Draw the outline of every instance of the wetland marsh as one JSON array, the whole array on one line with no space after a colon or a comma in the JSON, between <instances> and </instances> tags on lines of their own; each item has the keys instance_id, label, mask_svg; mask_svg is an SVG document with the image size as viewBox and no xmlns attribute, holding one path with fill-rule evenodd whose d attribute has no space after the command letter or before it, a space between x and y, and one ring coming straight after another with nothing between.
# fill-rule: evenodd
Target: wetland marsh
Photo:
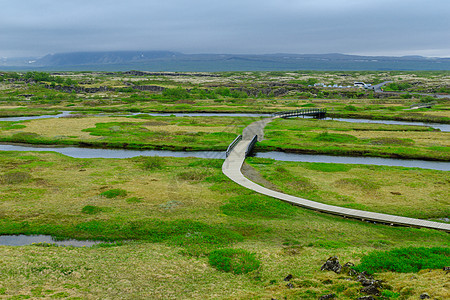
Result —
<instances>
[{"instance_id":1,"label":"wetland marsh","mask_svg":"<svg viewBox=\"0 0 450 300\"><path fill-rule=\"evenodd\" d=\"M55 245L0 246L0 297L129 298L300 299L315 299L332 292L340 299L355 299L363 295L357 282L349 280L342 274L319 271L328 257L338 256L342 263L350 261L358 265L370 252L423 246L447 249L450 242L448 233L433 230L381 225L306 210L250 191L230 181L221 172L223 156L210 156L206 158L139 156L124 158L76 158L53 152L44 152L12 147L0 152L0 235L50 235L59 239L66 238L113 242L89 248L59 247ZM158 149L185 150L223 151L244 127L271 112L309 107L326 108L333 117L348 117L450 123L449 99L430 99L414 93L443 91L450 81L448 72L272 72L217 73L202 77L69 72L50 75L46 81L21 81L20 74L0 73L0 113L2 117L53 115L57 117L28 120L0 120L0 139L6 143L17 142L38 145L103 147L99 151ZM406 167L304 162L288 162L255 157L247 159L257 181L282 191L324 203L444 222L450 215L448 198L450 178L449 171ZM311 153L411 158L449 163L449 133L424 126L350 123L331 120L279 119L266 126L265 140L257 144L257 149ZM443 270L432 269L405 273L383 270L376 273L377 279L386 280L383 297L394 296L399 299L416 299L424 292L443 300L448 294L448 283ZM310 77L318 82L350 84L354 81L381 82L387 79L412 83L403 94L379 95L359 89L337 90L307 86ZM212 254L227 253L248 253L242 261L254 259L258 266L239 275L221 270L211 263ZM191 116L169 115L176 112L244 113L238 116ZM420 101L435 101L433 108L408 111L409 106ZM51 84L55 78L70 78L72 85ZM98 149L72 148L74 154ZM292 274L291 287L282 279ZM61 111L72 111L73 115L57 116ZM163 87L157 91L150 91L151 84ZM132 116L118 115L127 112L139 114ZM98 116L99 112L114 115ZM169 113L162 116L151 113Z\"/></svg>"}]
</instances>

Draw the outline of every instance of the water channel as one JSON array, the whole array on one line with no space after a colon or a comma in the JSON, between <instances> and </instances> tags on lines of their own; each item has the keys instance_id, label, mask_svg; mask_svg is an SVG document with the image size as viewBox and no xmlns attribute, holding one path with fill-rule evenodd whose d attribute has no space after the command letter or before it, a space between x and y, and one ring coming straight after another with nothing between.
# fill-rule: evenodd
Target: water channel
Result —
<instances>
[{"instance_id":1,"label":"water channel","mask_svg":"<svg viewBox=\"0 0 450 300\"><path fill-rule=\"evenodd\" d=\"M52 236L46 235L0 235L0 246L21 246L35 244L52 244L62 246L85 247L89 247L105 242L99 241L92 241L88 240L84 241L70 239L68 240L55 240Z\"/></svg>"},{"instance_id":2,"label":"water channel","mask_svg":"<svg viewBox=\"0 0 450 300\"><path fill-rule=\"evenodd\" d=\"M156 150L138 150L116 149L105 149L73 147L46 147L0 144L0 151L51 151L63 154L67 156L78 158L130 158L140 156L182 157L192 157L212 159L225 159L225 151L194 151L190 152L178 151ZM387 158L365 157L354 157L299 154L271 151L272 152L257 152L254 156L258 157L275 159L281 161L315 162L332 163L358 164L373 165L395 166L419 168L430 169L445 171L450 171L450 162L414 160L393 159Z\"/></svg>"},{"instance_id":3,"label":"water channel","mask_svg":"<svg viewBox=\"0 0 450 300\"><path fill-rule=\"evenodd\" d=\"M214 112L210 113L122 113L109 113L90 115L86 116L110 116L114 115L123 116L139 115L140 114L154 116L164 116L187 117L213 117L217 116L232 117L270 117L272 114L252 113L222 113ZM357 123L372 123L394 125L426 126L441 130L443 132L450 132L450 124L432 123L416 122L385 120L358 119L344 118L331 118L327 117L321 120L330 120ZM76 112L70 111L64 111L59 114L53 115L30 116L16 117L6 117L0 118L0 121L22 121L38 119L67 117Z\"/></svg>"},{"instance_id":4,"label":"water channel","mask_svg":"<svg viewBox=\"0 0 450 300\"><path fill-rule=\"evenodd\" d=\"M225 159L225 152L221 151L196 151L190 152L158 150L137 150L115 149L103 149L72 147L53 147L21 145L0 144L0 151L52 151L68 156L78 158L128 158L140 156L185 157L192 157L214 159ZM270 151L272 152L261 152L255 153L254 157L268 158L283 161L308 162L355 164L376 165L410 167L446 171L450 171L450 163L446 162L381 158L371 157L350 157L319 155L310 155L279 152ZM35 243L47 243L65 246L88 247L101 243L100 241L87 241L69 240L59 241L48 235L0 235L0 245L18 246L29 245ZM325 120L331 120L347 122L364 123L374 123L398 125L406 125L427 126L439 129L446 132L450 131L450 125L444 124L437 124L417 122L407 122L383 120L350 119L338 118L325 118ZM268 114L250 114L240 113L236 114L222 113L149 113L146 115L157 116L174 116L178 117L189 116L202 116L206 117L217 116L244 117L268 117ZM71 113L70 111L65 111L60 114L52 115L0 118L0 121L20 121L36 119L68 117ZM131 115L137 115L140 113L134 113ZM104 114L105 117L110 114Z\"/></svg>"}]
</instances>

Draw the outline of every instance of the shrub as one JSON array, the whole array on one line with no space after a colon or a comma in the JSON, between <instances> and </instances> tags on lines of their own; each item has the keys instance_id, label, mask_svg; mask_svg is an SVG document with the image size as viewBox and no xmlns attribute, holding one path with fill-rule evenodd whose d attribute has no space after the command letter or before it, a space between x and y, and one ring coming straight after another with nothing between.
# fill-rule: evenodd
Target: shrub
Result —
<instances>
[{"instance_id":1,"label":"shrub","mask_svg":"<svg viewBox=\"0 0 450 300\"><path fill-rule=\"evenodd\" d=\"M339 143L350 142L354 142L358 140L355 136L344 134L338 134L325 132L320 134L319 134L312 139L316 141L335 142Z\"/></svg>"},{"instance_id":2,"label":"shrub","mask_svg":"<svg viewBox=\"0 0 450 300\"><path fill-rule=\"evenodd\" d=\"M231 272L235 274L244 274L255 270L260 267L260 261L256 258L254 254L242 249L229 249L219 249L214 251L210 253L209 257L209 261L210 265L221 271L227 272Z\"/></svg>"},{"instance_id":3,"label":"shrub","mask_svg":"<svg viewBox=\"0 0 450 300\"><path fill-rule=\"evenodd\" d=\"M380 137L378 138L374 138L370 139L370 143L376 145L413 145L414 143L415 142L411 139L405 139L389 137Z\"/></svg>"},{"instance_id":4,"label":"shrub","mask_svg":"<svg viewBox=\"0 0 450 300\"><path fill-rule=\"evenodd\" d=\"M102 209L100 207L88 205L82 208L82 213L89 214L91 215L96 214L102 211Z\"/></svg>"},{"instance_id":5,"label":"shrub","mask_svg":"<svg viewBox=\"0 0 450 300\"><path fill-rule=\"evenodd\" d=\"M365 271L372 273L386 271L400 272L402 273L417 272L422 269L438 269L450 265L450 248L436 247L432 248L416 247L410 247L406 248L394 249L390 251L382 252L376 251L362 258L361 263L355 268L359 271Z\"/></svg>"},{"instance_id":6,"label":"shrub","mask_svg":"<svg viewBox=\"0 0 450 300\"><path fill-rule=\"evenodd\" d=\"M101 193L100 195L105 197L108 198L125 197L127 195L127 191L122 189L112 189Z\"/></svg>"},{"instance_id":7,"label":"shrub","mask_svg":"<svg viewBox=\"0 0 450 300\"><path fill-rule=\"evenodd\" d=\"M191 181L199 181L203 180L212 174L211 173L209 170L201 170L193 169L195 170L191 170L178 173L177 177L182 180Z\"/></svg>"},{"instance_id":8,"label":"shrub","mask_svg":"<svg viewBox=\"0 0 450 300\"><path fill-rule=\"evenodd\" d=\"M352 105L348 105L344 107L345 110L350 111L356 111L358 110L357 107L356 107Z\"/></svg>"},{"instance_id":9,"label":"shrub","mask_svg":"<svg viewBox=\"0 0 450 300\"><path fill-rule=\"evenodd\" d=\"M163 160L161 157L157 156L152 156L150 157L145 157L145 158L142 164L142 168L145 170L161 169L163 165Z\"/></svg>"},{"instance_id":10,"label":"shrub","mask_svg":"<svg viewBox=\"0 0 450 300\"><path fill-rule=\"evenodd\" d=\"M0 181L3 183L8 184L16 184L29 182L32 178L32 176L28 173L20 171L12 171L14 172L10 172L6 173L0 177Z\"/></svg>"},{"instance_id":11,"label":"shrub","mask_svg":"<svg viewBox=\"0 0 450 300\"><path fill-rule=\"evenodd\" d=\"M380 188L380 186L378 183L368 180L370 179L356 178L344 178L336 181L335 184L338 186L345 186L349 185L353 188L360 188L364 190L374 190Z\"/></svg>"},{"instance_id":12,"label":"shrub","mask_svg":"<svg viewBox=\"0 0 450 300\"><path fill-rule=\"evenodd\" d=\"M282 218L295 215L298 210L292 205L279 200L260 195L244 195L240 196L234 197L229 201L229 203L222 206L220 208L224 214L232 216L256 216L266 218Z\"/></svg>"},{"instance_id":13,"label":"shrub","mask_svg":"<svg viewBox=\"0 0 450 300\"><path fill-rule=\"evenodd\" d=\"M136 197L132 197L125 200L129 203L138 203L142 202L142 198Z\"/></svg>"}]
</instances>

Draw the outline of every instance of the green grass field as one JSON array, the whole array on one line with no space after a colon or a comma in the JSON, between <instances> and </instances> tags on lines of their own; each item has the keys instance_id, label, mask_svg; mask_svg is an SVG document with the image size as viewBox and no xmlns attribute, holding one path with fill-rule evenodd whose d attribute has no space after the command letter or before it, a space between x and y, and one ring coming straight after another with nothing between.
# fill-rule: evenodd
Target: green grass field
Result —
<instances>
[{"instance_id":1,"label":"green grass field","mask_svg":"<svg viewBox=\"0 0 450 300\"><path fill-rule=\"evenodd\" d=\"M209 298L238 299L259 298L316 299L323 294L334 293L341 299L354 299L359 295L357 284L331 272L321 272L320 267L328 257L336 255L343 262L350 261L357 263L367 254L373 251L420 245L426 240L428 247L443 247L450 242L448 234L434 230L392 227L351 220L302 209L249 191L229 181L221 172L222 160L162 158L106 159L75 159L52 153L16 152L0 152L1 168L0 231L4 234L49 234L61 237L98 239L108 241L122 241L123 244L90 248L25 246L21 247L1 247L0 291L4 297L10 297L151 298ZM425 291L431 292L437 299L444 299L445 283L438 271L411 275L422 283L411 285L403 275L395 276L388 272L381 273L379 278L388 278L392 291L407 299L415 297ZM224 248L241 249L253 255L261 265L258 269L240 275L221 271L210 264L208 257L213 251ZM412 179L396 182L395 191L404 190L418 179L408 173L419 171L400 168L371 168L332 165L325 167L306 163L301 165L302 170L311 170L311 181L321 177L317 168L328 170L327 176L348 170L347 179L353 171L369 171L381 178L389 171ZM419 178L433 185L438 181L439 173L422 171ZM283 167L293 173L298 167L288 163L284 166L264 161L264 169ZM283 279L289 274L293 275L293 288L287 288ZM356 203L364 201L366 194L351 195ZM424 210L423 217L433 213L426 210L423 202L418 211ZM326 188L317 184L316 192L328 193Z\"/></svg>"},{"instance_id":2,"label":"green grass field","mask_svg":"<svg viewBox=\"0 0 450 300\"><path fill-rule=\"evenodd\" d=\"M257 149L264 150L281 150L291 152L354 156L375 156L399 158L438 160L450 161L449 132L434 131L428 127L399 125L371 124L342 122L336 121L295 118L293 119L277 119L267 125L265 131L265 140L257 144Z\"/></svg>"},{"instance_id":3,"label":"green grass field","mask_svg":"<svg viewBox=\"0 0 450 300\"><path fill-rule=\"evenodd\" d=\"M219 159L141 157L126 159L77 159L50 152L1 152L0 157L0 234L47 234L59 238L89 239L105 242L91 248L59 247L54 245L0 246L0 299L315 299L333 293L337 299L353 300L365 295L360 284L345 274L319 270L328 258L336 255L341 263L353 262L356 269L370 271L383 284L381 295L375 300L417 300L423 292L438 300L448 300L449 291L448 274L441 268L448 265L449 234L441 231L382 225L315 212L255 193L236 184L223 175ZM66 72L57 74L0 72L0 117L56 114L62 111L74 111L71 117L18 122L0 121L0 141L58 145L77 145L108 148L192 150L224 150L242 129L259 118L233 117L154 117L143 115L126 117L122 113L189 112L269 113L304 108L327 108L329 116L450 123L449 98L438 99L417 93L446 93L450 84L449 72L321 72L300 71L296 72L222 72L211 74L148 74L85 72ZM296 163L249 158L246 165L258 182L284 192L329 204L444 222L449 218L449 172L410 168L318 163ZM424 127L361 124L301 119L274 120L266 128L266 140L256 145L260 149L312 153L410 158L449 161L449 134ZM356 88L325 88L310 86L316 83L347 86L359 81L376 84L387 80L394 81L387 88L404 94L379 94ZM409 110L410 105L432 101L432 108ZM283 279L292 274L289 283Z\"/></svg>"}]
</instances>

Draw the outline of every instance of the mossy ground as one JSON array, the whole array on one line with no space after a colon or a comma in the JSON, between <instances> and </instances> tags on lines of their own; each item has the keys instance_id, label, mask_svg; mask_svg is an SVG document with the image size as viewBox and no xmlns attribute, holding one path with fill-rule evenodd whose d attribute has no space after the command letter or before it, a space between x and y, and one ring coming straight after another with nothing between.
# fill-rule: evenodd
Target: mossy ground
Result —
<instances>
[{"instance_id":1,"label":"mossy ground","mask_svg":"<svg viewBox=\"0 0 450 300\"><path fill-rule=\"evenodd\" d=\"M293 119L277 119L267 125L265 131L265 140L257 144L257 149L292 151L290 152L311 153L350 156L376 156L401 158L437 160L450 161L450 132L434 131L427 127L419 126L352 123L327 120L320 120L295 118Z\"/></svg>"},{"instance_id":2,"label":"mossy ground","mask_svg":"<svg viewBox=\"0 0 450 300\"><path fill-rule=\"evenodd\" d=\"M85 238L122 242L90 248L24 246L20 247L0 246L0 297L10 299L42 298L207 299L315 299L324 294L335 293L339 299L357 299L360 285L340 274L319 271L321 266L329 256L338 256L341 262L359 263L362 257L373 251L415 246L446 247L450 241L447 233L431 230L376 225L305 210L249 191L228 180L221 172L222 161L189 158L75 159L53 153L1 152L0 157L0 234L50 234L58 237ZM251 119L234 118L82 117L97 113L140 112L271 112L303 108L326 108L333 116L450 123L449 99L430 99L420 95L398 95L377 100L372 93L356 89L308 88L313 82L351 86L354 81L373 83L392 80L407 88L407 92L433 93L448 90L449 72L230 72L198 76L177 74L140 76L83 72L70 72L60 75L64 84L88 88L99 87L120 88L116 91L84 92L62 92L43 86L60 81L46 75L44 82L24 82L18 74L0 74L0 116L44 115L70 110L80 114L75 118L21 122L0 122L1 136L15 141L56 144L87 142L104 147L167 147L169 135L177 147L205 141L202 150L223 149ZM298 164L256 160L251 160L253 165L282 190L334 204L425 218L448 217L448 173L415 169L326 164ZM309 141L312 147L337 144L330 151L346 147L358 150L370 150L373 155L390 155L410 153L423 158L446 159L448 152L448 135L419 127L361 125L357 128L323 122L286 120L282 125L282 139L271 138L279 148ZM416 273L381 273L376 276L391 286L389 291L403 299L417 299L425 291L434 299L445 300L449 293L448 276L441 270L423 270ZM208 254L224 247L252 252L261 265L257 270L241 275L219 271L208 263ZM170 89L165 92L151 92L131 89L129 85L156 85ZM422 101L434 101L436 105L429 109L407 110L410 105ZM272 93L249 95L239 90L266 89L269 85ZM101 194L113 190L127 191L110 199ZM282 279L292 273L292 289Z\"/></svg>"},{"instance_id":3,"label":"mossy ground","mask_svg":"<svg viewBox=\"0 0 450 300\"><path fill-rule=\"evenodd\" d=\"M291 206L273 199L255 194L229 181L221 172L221 160L163 158L158 168L145 169L145 158L123 159L75 159L52 153L14 152L1 152L1 174L18 171L30 174L29 182L1 183L0 229L3 234L42 233L77 238L90 238L110 240L133 240L117 246L86 248L25 246L21 247L0 246L0 291L4 297L101 297L175 299L209 298L236 299L261 298L316 299L321 295L334 292L341 299L354 299L359 293L355 283L331 272L321 272L320 267L328 257L337 255L342 262L351 261L356 263L366 254L374 250L384 250L421 244L425 239L429 247L449 245L448 234L439 231L376 225L323 214ZM255 253L261 264L260 268L244 275L221 272L209 265L207 255L213 250L230 247ZM414 297L425 291L444 300L445 284L437 271L431 277L426 274L409 275L431 283L417 286L388 273L380 275L389 278L394 291ZM128 192L125 197L108 198L101 196L102 192L119 188ZM82 212L87 205L98 207L102 210L90 215ZM294 275L290 290L282 279L289 274ZM185 176L201 168L203 176ZM407 173L411 170L390 167L390 171ZM303 168L318 169L316 164L302 164ZM365 195L354 195L358 202ZM262 201L266 201L266 205L255 207ZM372 170L383 174L383 168ZM140 201L126 201L133 197Z\"/></svg>"}]
</instances>

